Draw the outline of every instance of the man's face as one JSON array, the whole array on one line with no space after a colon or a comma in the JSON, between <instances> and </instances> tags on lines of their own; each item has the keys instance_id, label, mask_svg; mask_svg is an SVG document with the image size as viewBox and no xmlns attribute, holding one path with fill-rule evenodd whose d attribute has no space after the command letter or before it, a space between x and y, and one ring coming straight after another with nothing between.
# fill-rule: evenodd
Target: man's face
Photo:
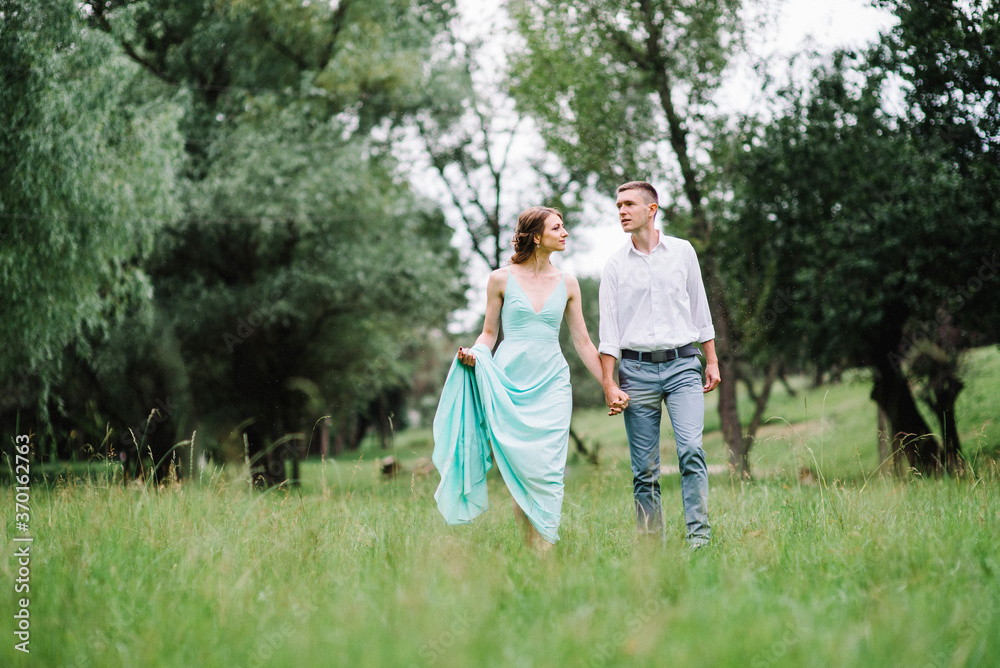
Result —
<instances>
[{"instance_id":1,"label":"man's face","mask_svg":"<svg viewBox=\"0 0 1000 668\"><path fill-rule=\"evenodd\" d=\"M632 189L623 191L617 196L617 206L622 227L625 232L631 233L649 225L657 208L656 204L647 202L644 195L641 191Z\"/></svg>"}]
</instances>

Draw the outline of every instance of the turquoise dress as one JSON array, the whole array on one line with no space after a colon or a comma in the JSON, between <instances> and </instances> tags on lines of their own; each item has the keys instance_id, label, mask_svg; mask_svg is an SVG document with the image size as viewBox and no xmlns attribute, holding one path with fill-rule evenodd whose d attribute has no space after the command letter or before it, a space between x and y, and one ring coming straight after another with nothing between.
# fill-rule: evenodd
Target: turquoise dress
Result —
<instances>
[{"instance_id":1,"label":"turquoise dress","mask_svg":"<svg viewBox=\"0 0 1000 668\"><path fill-rule=\"evenodd\" d=\"M482 343L473 347L477 363L471 368L455 360L449 372L435 416L433 428L435 445L432 459L442 478L435 495L439 510L449 524L467 524L488 508L486 474L495 462L511 494L540 534L551 543L558 540L572 403L569 369L559 344L559 332L567 300L565 275L538 313L509 271L501 315L504 337L494 358Z\"/></svg>"}]
</instances>

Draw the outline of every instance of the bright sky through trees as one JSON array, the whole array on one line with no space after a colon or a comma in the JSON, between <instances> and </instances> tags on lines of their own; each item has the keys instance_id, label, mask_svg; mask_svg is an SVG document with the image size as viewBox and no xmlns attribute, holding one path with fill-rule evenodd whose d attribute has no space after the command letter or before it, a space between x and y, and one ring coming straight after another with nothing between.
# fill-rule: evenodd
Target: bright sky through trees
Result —
<instances>
[{"instance_id":1,"label":"bright sky through trees","mask_svg":"<svg viewBox=\"0 0 1000 668\"><path fill-rule=\"evenodd\" d=\"M717 101L721 109L731 109L738 113L748 112L760 103L760 78L752 70L752 61L767 60L769 74L780 79L787 75L788 60L793 56L806 51L826 53L840 47L860 47L875 40L880 32L895 24L895 18L891 13L873 7L865 0L761 0L753 11L769 17L764 28L749 37L748 53L731 72L729 82L722 87ZM584 224L573 230L568 251L563 256L554 258L557 264L578 276L599 276L607 257L624 243L624 236L617 223L613 198L595 195L589 198L583 214ZM462 40L482 39L484 43L484 57L488 59L489 67L484 68L489 84L498 85L502 74L505 44L502 38L512 29L497 0L461 0L459 5L465 18ZM470 303L467 310L455 315L460 328L481 315L485 303L483 297L489 268L474 259L470 266ZM544 145L531 129L530 118L522 127L522 146L513 152L512 165L527 166L528 157ZM453 242L460 245L468 241L460 225L456 225L459 231ZM421 179L421 186L436 190L431 179ZM802 67L803 76L808 76L809 66ZM448 202L439 198L448 213ZM668 190L661 184L654 184L662 191ZM507 188L514 189L511 178ZM507 211L515 217L517 211Z\"/></svg>"},{"instance_id":2,"label":"bright sky through trees","mask_svg":"<svg viewBox=\"0 0 1000 668\"><path fill-rule=\"evenodd\" d=\"M773 76L782 77L786 73L788 59L797 53L813 50L826 54L839 47L860 47L875 40L880 32L892 26L896 21L892 13L872 7L866 0L839 0L835 2L820 0L772 0L766 3L778 17L770 22L764 34L749 44L750 56L732 72L729 82L722 87L718 101L722 108L730 107L740 113L751 110L759 97L759 80L748 67L749 58L765 58L770 61L769 70ZM608 198L606 214L596 224L575 230L577 250L568 254L563 265L573 274L599 276L608 255L624 243L624 236L617 224L612 200ZM809 74L807 66L802 73Z\"/></svg>"}]
</instances>

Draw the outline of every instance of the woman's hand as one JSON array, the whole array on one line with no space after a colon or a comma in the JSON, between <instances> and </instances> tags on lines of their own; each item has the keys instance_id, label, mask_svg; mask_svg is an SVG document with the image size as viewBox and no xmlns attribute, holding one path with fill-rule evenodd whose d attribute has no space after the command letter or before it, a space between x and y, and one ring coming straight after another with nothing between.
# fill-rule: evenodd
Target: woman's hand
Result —
<instances>
[{"instance_id":1,"label":"woman's hand","mask_svg":"<svg viewBox=\"0 0 1000 668\"><path fill-rule=\"evenodd\" d=\"M458 360L462 363L470 367L475 367L475 357L471 350L472 349L462 348L460 347L458 351Z\"/></svg>"},{"instance_id":2,"label":"woman's hand","mask_svg":"<svg viewBox=\"0 0 1000 668\"><path fill-rule=\"evenodd\" d=\"M628 395L617 386L617 384L611 383L611 386L605 388L605 392L606 404L609 409L608 415L613 416L621 413L627 408L630 399Z\"/></svg>"}]
</instances>

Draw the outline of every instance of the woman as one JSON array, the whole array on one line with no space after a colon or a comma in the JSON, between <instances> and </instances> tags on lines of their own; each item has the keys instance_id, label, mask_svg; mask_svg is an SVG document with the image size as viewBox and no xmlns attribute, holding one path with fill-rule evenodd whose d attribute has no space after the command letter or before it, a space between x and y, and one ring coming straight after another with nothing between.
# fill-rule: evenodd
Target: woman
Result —
<instances>
[{"instance_id":1,"label":"woman","mask_svg":"<svg viewBox=\"0 0 1000 668\"><path fill-rule=\"evenodd\" d=\"M560 211L546 207L531 207L520 214L514 242L515 253L508 266L491 272L487 287L487 304L483 330L472 349L460 348L445 385L434 423L434 462L443 477L435 496L439 509L450 524L468 523L488 507L484 478L494 459L513 498L514 512L528 544L547 551L558 539L572 403L569 369L559 346L559 328L565 315L578 354L592 375L601 383L600 357L591 340L582 313L579 281L550 263L551 253L565 251L567 234ZM612 415L623 411L629 398L616 387L616 393L606 397ZM504 338L494 358L491 354L502 322Z\"/></svg>"}]
</instances>

